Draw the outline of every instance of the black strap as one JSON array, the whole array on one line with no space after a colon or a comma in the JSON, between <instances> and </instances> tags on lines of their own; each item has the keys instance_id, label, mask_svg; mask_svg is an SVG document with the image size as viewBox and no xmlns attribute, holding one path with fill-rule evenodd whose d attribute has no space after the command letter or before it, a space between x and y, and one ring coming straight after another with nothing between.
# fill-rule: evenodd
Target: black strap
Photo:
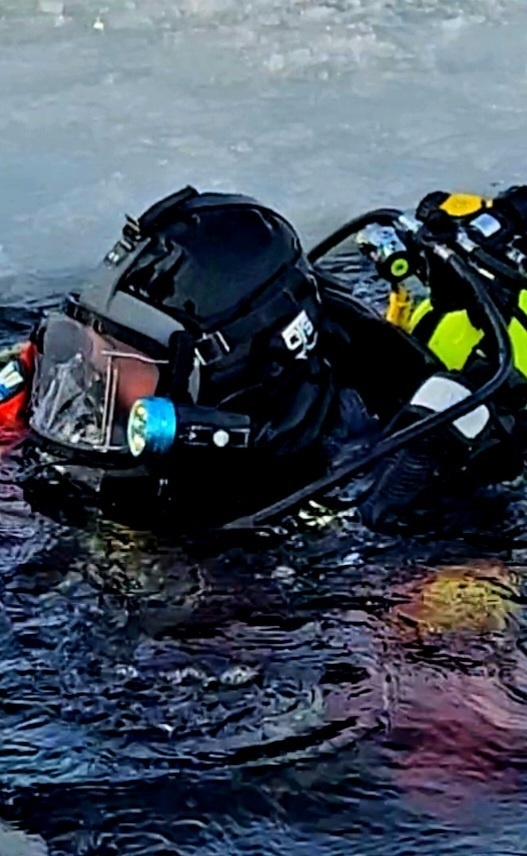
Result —
<instances>
[{"instance_id":1,"label":"black strap","mask_svg":"<svg viewBox=\"0 0 527 856\"><path fill-rule=\"evenodd\" d=\"M267 302L258 304L254 309L243 316L225 324L215 331L206 332L196 343L195 348L197 357L202 365L208 365L219 361L228 355L241 345L245 344L263 331L276 331L277 324L286 319L292 320L303 308L314 325L320 313L320 307L316 299L314 291L301 298L295 293L305 287L307 277L301 270L288 268L282 273L287 277L288 286L280 289L280 279L273 281L273 295Z\"/></svg>"},{"instance_id":2,"label":"black strap","mask_svg":"<svg viewBox=\"0 0 527 856\"><path fill-rule=\"evenodd\" d=\"M224 326L219 330L206 334L196 342L195 348L199 361L204 365L216 362L229 354L241 345L246 343L265 330L274 330L280 318L288 317L292 320L295 313L299 313L308 301L298 302L289 291L284 291L270 300L265 306L248 314L244 317Z\"/></svg>"},{"instance_id":3,"label":"black strap","mask_svg":"<svg viewBox=\"0 0 527 856\"><path fill-rule=\"evenodd\" d=\"M413 329L412 333L419 341L428 346L428 344L433 334L440 323L448 313L441 309L436 309L433 305L431 310L426 313Z\"/></svg>"},{"instance_id":4,"label":"black strap","mask_svg":"<svg viewBox=\"0 0 527 856\"><path fill-rule=\"evenodd\" d=\"M195 338L187 331L175 332L171 337L169 345L170 380L170 387L169 391L173 401L184 404L191 401L191 397L189 389L189 380L194 364L194 352Z\"/></svg>"},{"instance_id":5,"label":"black strap","mask_svg":"<svg viewBox=\"0 0 527 856\"><path fill-rule=\"evenodd\" d=\"M520 324L527 333L527 314L521 307L517 305L512 311L512 315Z\"/></svg>"}]
</instances>

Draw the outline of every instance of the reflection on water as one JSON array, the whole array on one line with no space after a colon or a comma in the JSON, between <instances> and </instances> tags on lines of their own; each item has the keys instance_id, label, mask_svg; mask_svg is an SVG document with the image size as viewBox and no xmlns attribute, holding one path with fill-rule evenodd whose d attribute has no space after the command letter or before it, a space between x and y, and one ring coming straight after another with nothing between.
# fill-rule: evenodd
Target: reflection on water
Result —
<instances>
[{"instance_id":1,"label":"reflection on water","mask_svg":"<svg viewBox=\"0 0 527 856\"><path fill-rule=\"evenodd\" d=\"M415 847L431 854L460 849L472 853L515 852L522 835L526 733L525 589L522 543L526 511L522 486L488 493L469 506L447 500L438 514L384 536L367 533L346 501L346 490L322 504L310 503L289 526L287 537L272 546L255 540L245 544L181 543L94 517L86 528L72 528L31 507L16 482L17 454L4 457L0 485L0 722L1 854L120 854L295 852L405 854ZM6 316L6 331L23 331L23 318L14 310Z\"/></svg>"},{"instance_id":2,"label":"reflection on water","mask_svg":"<svg viewBox=\"0 0 527 856\"><path fill-rule=\"evenodd\" d=\"M375 537L363 530L350 511L336 514L314 507L293 526L285 542L263 552L258 544L215 551L209 544L186 548L101 520L85 532L62 527L31 511L16 490L3 484L0 595L0 773L6 829L41 835L52 853L120 854L284 852L359 853L409 852L414 846L432 854L442 847L487 854L522 832L515 827L524 792L523 772L526 743L523 567L506 556L481 558L464 541L430 542L421 537Z\"/></svg>"}]
</instances>

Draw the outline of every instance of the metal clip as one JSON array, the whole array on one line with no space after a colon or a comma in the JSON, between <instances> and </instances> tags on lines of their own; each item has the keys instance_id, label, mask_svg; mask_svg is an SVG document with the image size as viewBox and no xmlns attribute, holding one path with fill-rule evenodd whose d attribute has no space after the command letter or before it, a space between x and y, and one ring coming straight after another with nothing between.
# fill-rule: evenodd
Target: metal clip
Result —
<instances>
[{"instance_id":1,"label":"metal clip","mask_svg":"<svg viewBox=\"0 0 527 856\"><path fill-rule=\"evenodd\" d=\"M205 335L195 344L195 350L196 358L203 367L217 361L230 353L231 349L224 336L219 330Z\"/></svg>"}]
</instances>

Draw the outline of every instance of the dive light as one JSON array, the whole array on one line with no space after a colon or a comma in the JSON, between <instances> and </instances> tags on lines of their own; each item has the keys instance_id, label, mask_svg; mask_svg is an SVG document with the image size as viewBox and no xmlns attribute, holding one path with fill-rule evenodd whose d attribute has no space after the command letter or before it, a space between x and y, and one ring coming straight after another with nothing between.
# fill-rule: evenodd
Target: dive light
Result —
<instances>
[{"instance_id":1,"label":"dive light","mask_svg":"<svg viewBox=\"0 0 527 856\"><path fill-rule=\"evenodd\" d=\"M129 450L135 458L147 453L157 456L168 454L174 443L178 432L178 421L175 405L169 398L153 397L139 398L133 405L130 412L127 429L127 438Z\"/></svg>"},{"instance_id":2,"label":"dive light","mask_svg":"<svg viewBox=\"0 0 527 856\"><path fill-rule=\"evenodd\" d=\"M160 457L169 454L176 445L207 447L219 449L228 448L248 448L250 440L250 418L245 415L197 405L176 405L170 398L153 396L138 399L132 406L129 416L127 428L127 441L130 452L136 458L146 455L153 457Z\"/></svg>"}]
</instances>

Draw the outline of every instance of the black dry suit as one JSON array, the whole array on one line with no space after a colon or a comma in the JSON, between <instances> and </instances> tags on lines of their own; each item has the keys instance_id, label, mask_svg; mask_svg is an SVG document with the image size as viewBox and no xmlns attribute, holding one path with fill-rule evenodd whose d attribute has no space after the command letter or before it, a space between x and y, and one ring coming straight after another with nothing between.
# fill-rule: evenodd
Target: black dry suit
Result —
<instances>
[{"instance_id":1,"label":"black dry suit","mask_svg":"<svg viewBox=\"0 0 527 856\"><path fill-rule=\"evenodd\" d=\"M128 219L121 236L87 285L46 318L34 335L39 354L32 398L31 425L40 460L65 483L88 485L119 503L123 498L139 512L158 498L177 526L179 520L200 526L212 520L224 522L272 503L326 475L348 442L370 443L435 367L433 359L407 336L335 286L332 277L309 265L294 229L284 218L249 197L185 189L152 206L139 220Z\"/></svg>"}]
</instances>

